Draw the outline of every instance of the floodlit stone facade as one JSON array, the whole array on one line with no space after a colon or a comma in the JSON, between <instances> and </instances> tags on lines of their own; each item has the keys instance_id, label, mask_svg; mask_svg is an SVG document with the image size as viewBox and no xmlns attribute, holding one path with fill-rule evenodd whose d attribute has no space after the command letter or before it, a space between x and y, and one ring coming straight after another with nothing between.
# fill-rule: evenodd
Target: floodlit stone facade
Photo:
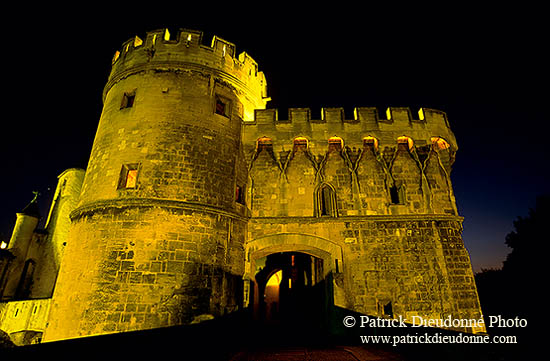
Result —
<instances>
[{"instance_id":1,"label":"floodlit stone facade","mask_svg":"<svg viewBox=\"0 0 550 361\"><path fill-rule=\"evenodd\" d=\"M202 32L184 29L172 36L166 29L149 32L144 40L136 37L126 42L113 59L113 67L103 94L104 106L77 204L70 214L71 227L63 246L63 260L56 281L44 335L45 341L193 323L248 309L256 319L270 321L294 314L298 306L325 314L335 307L375 316L413 320L413 315L431 319L480 319L481 313L469 257L461 239L462 219L458 214L449 174L458 146L444 112L422 108L414 118L408 108L389 108L382 119L376 108L356 108L352 116L345 116L342 108L324 108L320 119L311 119L310 109L289 109L287 119L280 119L276 109L267 109L267 82L255 61L246 52L237 56L234 44L214 36L211 46L202 45ZM279 284L269 283L269 306L264 296L268 282L276 272Z\"/></svg>"}]
</instances>

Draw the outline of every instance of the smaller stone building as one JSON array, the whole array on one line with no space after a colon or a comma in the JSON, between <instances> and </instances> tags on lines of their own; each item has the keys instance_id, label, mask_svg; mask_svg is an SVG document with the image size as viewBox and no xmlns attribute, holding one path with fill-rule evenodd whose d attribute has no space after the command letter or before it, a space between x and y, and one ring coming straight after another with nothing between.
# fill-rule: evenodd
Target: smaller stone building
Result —
<instances>
[{"instance_id":1,"label":"smaller stone building","mask_svg":"<svg viewBox=\"0 0 550 361\"><path fill-rule=\"evenodd\" d=\"M38 227L43 217L40 213L37 192L32 200L21 212L16 214L16 219L11 239L0 246L0 329L8 334L14 343L18 345L40 342L48 318L50 303L64 250L65 242L70 223L69 214L74 208L79 195L85 170L73 168L64 171L58 178L58 182L52 203L43 228Z\"/></svg>"}]
</instances>

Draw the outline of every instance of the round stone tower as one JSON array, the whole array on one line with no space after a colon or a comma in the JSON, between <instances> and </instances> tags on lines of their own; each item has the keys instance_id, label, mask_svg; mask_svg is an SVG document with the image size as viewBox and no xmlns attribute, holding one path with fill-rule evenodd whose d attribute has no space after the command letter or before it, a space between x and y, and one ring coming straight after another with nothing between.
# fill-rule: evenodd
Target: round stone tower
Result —
<instances>
[{"instance_id":1,"label":"round stone tower","mask_svg":"<svg viewBox=\"0 0 550 361\"><path fill-rule=\"evenodd\" d=\"M242 122L253 120L255 109L264 109L267 101L265 78L254 60L245 53L235 56L235 45L217 37L213 38L211 46L202 45L202 32L181 29L174 37L165 29L149 32L144 40L136 37L126 42L114 56L112 70L103 93L104 105L77 208L71 213L72 224L52 303L49 323L44 336L45 341L190 323L223 315L241 308L247 211L242 201L242 192L246 188L247 172L241 145Z\"/></svg>"}]
</instances>

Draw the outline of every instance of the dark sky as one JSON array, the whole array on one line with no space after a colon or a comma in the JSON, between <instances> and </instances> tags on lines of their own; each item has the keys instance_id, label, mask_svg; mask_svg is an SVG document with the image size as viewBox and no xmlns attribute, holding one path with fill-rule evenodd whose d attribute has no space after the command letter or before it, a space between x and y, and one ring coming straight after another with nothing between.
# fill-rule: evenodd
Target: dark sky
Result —
<instances>
[{"instance_id":1,"label":"dark sky","mask_svg":"<svg viewBox=\"0 0 550 361\"><path fill-rule=\"evenodd\" d=\"M537 195L549 192L548 110L548 76L543 52L548 46L541 9L505 7L485 8L449 7L438 9L387 7L357 2L358 7L342 8L332 6L299 9L275 2L274 8L237 2L218 7L213 2L201 9L185 4L174 6L159 2L155 4L133 5L114 12L112 4L87 6L79 3L78 8L14 9L5 13L10 20L3 24L3 62L4 111L0 147L3 169L1 195L0 238L9 239L16 214L32 199L32 190L40 190L45 217L59 174L69 167L86 167L102 106L101 93L109 73L111 57L124 41L136 35L145 36L146 31L167 27L173 32L180 27L204 31L203 43L209 44L214 34L236 44L238 53L245 51L255 59L267 77L271 108L278 108L281 119L289 107L310 107L314 117L319 116L321 107L343 106L349 118L355 106L377 106L382 116L388 106L408 106L415 114L421 106L446 111L459 146L452 178L460 215L465 216L463 237L475 270L500 266L509 250L504 243L505 235L513 230L514 218L527 215Z\"/></svg>"}]
</instances>

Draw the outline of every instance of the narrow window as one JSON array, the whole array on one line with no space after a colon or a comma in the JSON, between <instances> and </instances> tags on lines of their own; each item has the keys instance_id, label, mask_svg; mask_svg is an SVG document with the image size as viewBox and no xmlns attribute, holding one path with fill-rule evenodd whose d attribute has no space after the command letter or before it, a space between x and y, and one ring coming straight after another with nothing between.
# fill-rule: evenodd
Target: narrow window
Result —
<instances>
[{"instance_id":1,"label":"narrow window","mask_svg":"<svg viewBox=\"0 0 550 361\"><path fill-rule=\"evenodd\" d=\"M330 192L327 188L323 188L321 191L321 214L322 216L326 216L330 215Z\"/></svg>"},{"instance_id":2,"label":"narrow window","mask_svg":"<svg viewBox=\"0 0 550 361\"><path fill-rule=\"evenodd\" d=\"M337 216L336 207L336 199L334 191L329 185L325 184L320 186L317 192L317 205L318 203L317 209L320 216Z\"/></svg>"},{"instance_id":3,"label":"narrow window","mask_svg":"<svg viewBox=\"0 0 550 361\"><path fill-rule=\"evenodd\" d=\"M137 186L138 168L138 164L127 164L122 166L117 190L118 189L129 189L136 188Z\"/></svg>"},{"instance_id":4,"label":"narrow window","mask_svg":"<svg viewBox=\"0 0 550 361\"><path fill-rule=\"evenodd\" d=\"M15 297L17 299L26 299L30 297L31 289L33 282L33 277L34 271L36 267L36 263L33 259L28 259L25 263L21 277L18 286L16 290Z\"/></svg>"},{"instance_id":5,"label":"narrow window","mask_svg":"<svg viewBox=\"0 0 550 361\"><path fill-rule=\"evenodd\" d=\"M383 308L383 314L388 317L393 318L393 313L392 302L390 301L384 305Z\"/></svg>"},{"instance_id":6,"label":"narrow window","mask_svg":"<svg viewBox=\"0 0 550 361\"><path fill-rule=\"evenodd\" d=\"M136 92L135 90L133 91L124 93L120 109L124 109L133 107L133 106L135 99Z\"/></svg>"},{"instance_id":7,"label":"narrow window","mask_svg":"<svg viewBox=\"0 0 550 361\"><path fill-rule=\"evenodd\" d=\"M242 187L237 185L236 188L235 201L240 204L245 204L244 197L244 193Z\"/></svg>"},{"instance_id":8,"label":"narrow window","mask_svg":"<svg viewBox=\"0 0 550 361\"><path fill-rule=\"evenodd\" d=\"M403 190L404 192L403 187L398 187L394 185L389 189L391 202L393 204L403 204L404 197Z\"/></svg>"}]
</instances>

